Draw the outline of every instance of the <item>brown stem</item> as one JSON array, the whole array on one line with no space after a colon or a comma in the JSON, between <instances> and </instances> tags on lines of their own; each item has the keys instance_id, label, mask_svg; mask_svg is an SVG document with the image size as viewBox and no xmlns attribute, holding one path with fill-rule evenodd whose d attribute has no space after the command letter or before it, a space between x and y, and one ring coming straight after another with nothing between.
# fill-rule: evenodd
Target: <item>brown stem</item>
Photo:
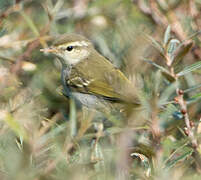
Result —
<instances>
[{"instance_id":1,"label":"brown stem","mask_svg":"<svg viewBox=\"0 0 201 180\"><path fill-rule=\"evenodd\" d=\"M183 113L185 123L187 130L187 134L191 141L192 145L193 148L197 148L198 145L197 142L196 138L195 138L193 130L190 124L190 121L189 116L187 110L187 106L186 102L183 97L183 91L181 89L177 88L176 92L178 96L177 97L177 102L180 106L181 110L182 115Z\"/></svg>"}]
</instances>

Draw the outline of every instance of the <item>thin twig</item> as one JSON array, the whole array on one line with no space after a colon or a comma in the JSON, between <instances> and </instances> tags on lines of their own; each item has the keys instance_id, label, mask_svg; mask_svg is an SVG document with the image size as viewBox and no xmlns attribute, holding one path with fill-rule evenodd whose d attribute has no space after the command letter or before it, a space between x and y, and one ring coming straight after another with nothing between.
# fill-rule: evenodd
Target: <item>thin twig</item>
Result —
<instances>
[{"instance_id":1,"label":"thin twig","mask_svg":"<svg viewBox=\"0 0 201 180\"><path fill-rule=\"evenodd\" d=\"M183 96L184 92L181 89L177 88L176 92L177 94L177 98L176 96L175 100L179 105L181 109L181 113L183 114L185 123L187 130L187 134L191 141L192 145L192 147L196 149L198 145L197 143L197 139L195 138L193 130L191 126L189 116L187 110L187 106L186 101L185 101Z\"/></svg>"}]
</instances>

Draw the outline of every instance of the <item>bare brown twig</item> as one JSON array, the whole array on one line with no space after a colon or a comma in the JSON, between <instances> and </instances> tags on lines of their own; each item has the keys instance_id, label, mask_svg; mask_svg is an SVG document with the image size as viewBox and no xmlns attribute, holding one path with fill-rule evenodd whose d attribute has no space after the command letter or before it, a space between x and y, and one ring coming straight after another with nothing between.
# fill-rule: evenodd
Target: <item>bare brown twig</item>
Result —
<instances>
[{"instance_id":1,"label":"bare brown twig","mask_svg":"<svg viewBox=\"0 0 201 180\"><path fill-rule=\"evenodd\" d=\"M32 51L38 47L42 44L43 46L46 45L46 40L51 39L52 38L48 37L42 38L42 36L46 34L49 30L49 27L50 23L49 23L41 30L40 35L41 33L40 37L37 38L28 44L26 51L24 53L18 57L16 63L12 66L11 71L12 72L18 74L21 70L22 65L22 61L26 59L29 59L31 56Z\"/></svg>"},{"instance_id":2,"label":"bare brown twig","mask_svg":"<svg viewBox=\"0 0 201 180\"><path fill-rule=\"evenodd\" d=\"M183 90L180 89L178 84L178 86L176 90L177 97L174 99L177 104L179 104L181 111L182 115L183 113L185 123L187 130L187 134L190 139L192 146L192 147L196 149L198 145L195 137L194 132L190 124L190 121L188 113L187 106L186 102L184 98L184 94ZM165 54L166 64L169 69L171 76L174 77L177 82L179 81L177 74L175 72L173 64L172 64L173 62L167 53Z\"/></svg>"},{"instance_id":3,"label":"bare brown twig","mask_svg":"<svg viewBox=\"0 0 201 180\"><path fill-rule=\"evenodd\" d=\"M187 110L187 106L186 101L185 101L183 96L184 94L182 90L178 88L177 88L176 92L177 94L177 98L176 96L175 100L179 105L181 109L181 113L183 114L185 123L187 130L187 132L186 132L188 136L189 137L192 144L192 147L196 149L198 145L197 143L197 139L195 137L194 132L191 125L189 117Z\"/></svg>"}]
</instances>

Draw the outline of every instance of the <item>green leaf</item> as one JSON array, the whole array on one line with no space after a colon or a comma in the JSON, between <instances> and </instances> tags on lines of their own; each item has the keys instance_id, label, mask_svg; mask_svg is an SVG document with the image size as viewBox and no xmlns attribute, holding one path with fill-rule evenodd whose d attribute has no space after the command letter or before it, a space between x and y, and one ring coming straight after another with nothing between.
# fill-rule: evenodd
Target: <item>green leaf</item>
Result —
<instances>
[{"instance_id":1,"label":"green leaf","mask_svg":"<svg viewBox=\"0 0 201 180\"><path fill-rule=\"evenodd\" d=\"M177 73L177 76L182 76L189 73L201 68L201 61L200 61L198 62L197 62L191 65L184 68L181 72Z\"/></svg>"},{"instance_id":2,"label":"green leaf","mask_svg":"<svg viewBox=\"0 0 201 180\"><path fill-rule=\"evenodd\" d=\"M166 166L166 168L170 168L176 165L178 162L183 161L189 156L193 153L193 150L191 150L187 152L178 157L173 160L168 162Z\"/></svg>"},{"instance_id":3,"label":"green leaf","mask_svg":"<svg viewBox=\"0 0 201 180\"><path fill-rule=\"evenodd\" d=\"M192 34L188 37L181 43L183 43L189 40L190 39L191 39L199 35L200 33L201 35L201 30L198 31Z\"/></svg>"},{"instance_id":4,"label":"green leaf","mask_svg":"<svg viewBox=\"0 0 201 180\"><path fill-rule=\"evenodd\" d=\"M164 49L160 43L150 36L146 34L147 39L152 42L153 46L163 55L164 53Z\"/></svg>"},{"instance_id":5,"label":"green leaf","mask_svg":"<svg viewBox=\"0 0 201 180\"><path fill-rule=\"evenodd\" d=\"M178 47L178 44L180 44L180 41L177 39L171 39L168 45L168 49L167 52L169 56L171 59L172 60L173 60L174 54Z\"/></svg>"},{"instance_id":6,"label":"green leaf","mask_svg":"<svg viewBox=\"0 0 201 180\"><path fill-rule=\"evenodd\" d=\"M164 37L164 48L166 46L170 38L171 27L169 24L165 32Z\"/></svg>"},{"instance_id":7,"label":"green leaf","mask_svg":"<svg viewBox=\"0 0 201 180\"><path fill-rule=\"evenodd\" d=\"M174 67L178 64L179 64L179 63L183 58L190 50L193 44L191 41L190 43L181 45L182 46L177 49L179 50L176 50L174 54L174 58L172 64L173 68Z\"/></svg>"},{"instance_id":8,"label":"green leaf","mask_svg":"<svg viewBox=\"0 0 201 180\"><path fill-rule=\"evenodd\" d=\"M161 66L150 60L143 59L144 61L156 67L162 71L168 73L169 73L168 70Z\"/></svg>"},{"instance_id":9,"label":"green leaf","mask_svg":"<svg viewBox=\"0 0 201 180\"><path fill-rule=\"evenodd\" d=\"M38 30L31 18L28 16L22 11L20 11L21 16L23 17L27 24L35 35L35 36L39 36L40 35Z\"/></svg>"},{"instance_id":10,"label":"green leaf","mask_svg":"<svg viewBox=\"0 0 201 180\"><path fill-rule=\"evenodd\" d=\"M201 96L201 92L191 97L193 99L200 98Z\"/></svg>"},{"instance_id":11,"label":"green leaf","mask_svg":"<svg viewBox=\"0 0 201 180\"><path fill-rule=\"evenodd\" d=\"M11 114L7 114L6 118L5 116L5 121L10 128L21 138L26 140L28 137L26 132L23 126L19 124L19 122L15 120Z\"/></svg>"},{"instance_id":12,"label":"green leaf","mask_svg":"<svg viewBox=\"0 0 201 180\"><path fill-rule=\"evenodd\" d=\"M171 84L165 89L163 89L165 90L161 93L160 98L158 103L161 105L167 102L167 101L171 96L174 92L175 93L177 86L178 88L178 83L176 82Z\"/></svg>"},{"instance_id":13,"label":"green leaf","mask_svg":"<svg viewBox=\"0 0 201 180\"><path fill-rule=\"evenodd\" d=\"M0 55L0 60L9 61L7 62L15 63L15 60L7 57L4 57Z\"/></svg>"},{"instance_id":14,"label":"green leaf","mask_svg":"<svg viewBox=\"0 0 201 180\"><path fill-rule=\"evenodd\" d=\"M189 105L198 101L201 99L201 92L197 94L192 96L193 97L191 97L186 101L187 105Z\"/></svg>"},{"instance_id":15,"label":"green leaf","mask_svg":"<svg viewBox=\"0 0 201 180\"><path fill-rule=\"evenodd\" d=\"M171 121L171 120L173 117L173 113L177 112L178 110L176 106L172 104L168 104L165 108L164 111L161 112L159 116L162 121L161 120L160 127L161 125L163 129L167 128L169 125L177 123L176 122L175 120Z\"/></svg>"},{"instance_id":16,"label":"green leaf","mask_svg":"<svg viewBox=\"0 0 201 180\"><path fill-rule=\"evenodd\" d=\"M184 93L187 93L201 87L201 84L197 84L199 85L195 85L185 90L184 89Z\"/></svg>"}]
</instances>

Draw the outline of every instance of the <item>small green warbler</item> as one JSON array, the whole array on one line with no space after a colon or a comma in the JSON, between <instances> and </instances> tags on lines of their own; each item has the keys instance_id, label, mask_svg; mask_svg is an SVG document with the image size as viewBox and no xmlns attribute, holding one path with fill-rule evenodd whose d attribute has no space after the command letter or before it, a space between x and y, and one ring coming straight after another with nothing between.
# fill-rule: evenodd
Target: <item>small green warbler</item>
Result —
<instances>
[{"instance_id":1,"label":"small green warbler","mask_svg":"<svg viewBox=\"0 0 201 180\"><path fill-rule=\"evenodd\" d=\"M86 38L80 35L76 34L65 34L59 36L50 48L43 49L40 51L52 53L58 57L62 65L62 70L61 77L65 95L74 97L76 99L84 105L91 108L99 108L106 107L107 104L117 103L121 103L138 105L138 99L136 95L136 89L133 84L129 81L127 77L109 61L104 57L96 51L92 43Z\"/></svg>"}]
</instances>

